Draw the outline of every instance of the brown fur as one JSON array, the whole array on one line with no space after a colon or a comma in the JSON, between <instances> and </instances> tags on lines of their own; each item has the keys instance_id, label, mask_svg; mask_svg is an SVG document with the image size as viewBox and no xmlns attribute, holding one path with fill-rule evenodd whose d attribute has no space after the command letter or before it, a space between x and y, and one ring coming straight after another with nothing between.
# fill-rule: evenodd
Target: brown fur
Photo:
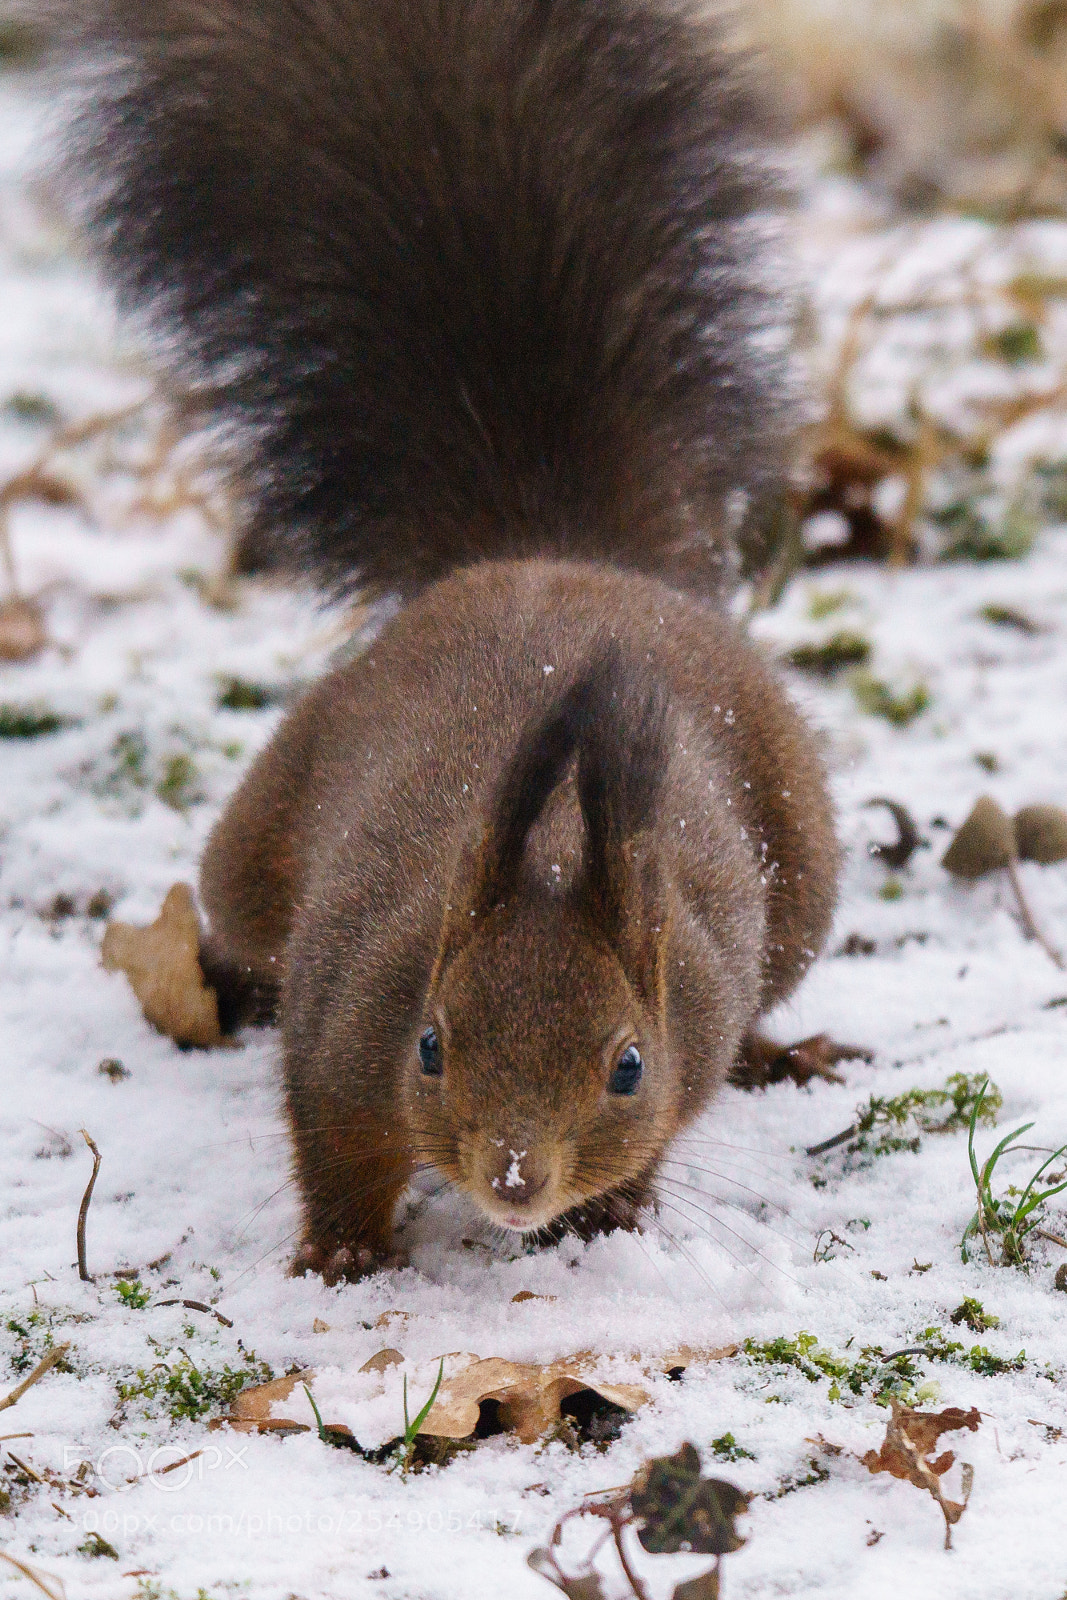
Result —
<instances>
[{"instance_id":1,"label":"brown fur","mask_svg":"<svg viewBox=\"0 0 1067 1600\"><path fill-rule=\"evenodd\" d=\"M824 940L832 908L838 858L825 782L812 734L760 658L723 616L651 580L581 563L488 562L436 585L392 620L365 655L324 679L288 716L211 834L200 880L215 951L262 985L280 977L286 1087L306 1212L305 1263L337 1272L388 1251L394 1202L417 1164L431 1164L471 1195L493 1219L533 1230L630 1222L668 1143L717 1093L758 1014L790 994ZM638 1043L646 1071L636 1095L606 1093L611 1066L628 1041ZM418 1037L429 1024L439 1031L445 1073L430 1079L419 1068Z\"/></svg>"},{"instance_id":2,"label":"brown fur","mask_svg":"<svg viewBox=\"0 0 1067 1600\"><path fill-rule=\"evenodd\" d=\"M791 421L781 348L782 296L767 270L767 230L755 221L775 199L764 158L765 118L746 68L687 0L53 0L69 13L63 37L82 39L90 90L69 135L74 195L112 283L126 305L149 313L183 379L197 382L235 443L252 521L245 547L333 585L412 594L456 565L506 554L606 558L708 594L728 585L736 567L737 506L777 483Z\"/></svg>"}]
</instances>

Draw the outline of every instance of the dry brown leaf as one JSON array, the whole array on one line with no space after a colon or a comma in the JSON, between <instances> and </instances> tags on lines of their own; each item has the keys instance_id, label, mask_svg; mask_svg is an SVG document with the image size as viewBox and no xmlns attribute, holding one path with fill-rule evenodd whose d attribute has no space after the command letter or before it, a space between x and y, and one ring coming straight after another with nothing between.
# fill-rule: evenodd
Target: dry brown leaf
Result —
<instances>
[{"instance_id":1,"label":"dry brown leaf","mask_svg":"<svg viewBox=\"0 0 1067 1600\"><path fill-rule=\"evenodd\" d=\"M0 604L0 660L14 662L29 660L41 652L49 641L43 610L36 600L13 596Z\"/></svg>"},{"instance_id":2,"label":"dry brown leaf","mask_svg":"<svg viewBox=\"0 0 1067 1600\"><path fill-rule=\"evenodd\" d=\"M214 1419L207 1425L212 1432L226 1425L239 1432L277 1432L282 1433L312 1431L308 1425L285 1418L277 1418L272 1415L273 1404L288 1400L298 1384L310 1383L314 1377L314 1372L300 1372L240 1391L232 1403L231 1410L227 1417Z\"/></svg>"},{"instance_id":3,"label":"dry brown leaf","mask_svg":"<svg viewBox=\"0 0 1067 1600\"><path fill-rule=\"evenodd\" d=\"M156 922L146 927L111 921L107 926L102 947L102 963L107 970L125 972L149 1022L180 1045L208 1048L229 1044L220 1030L216 993L206 984L199 962L200 925L190 886L180 883L170 888Z\"/></svg>"},{"instance_id":4,"label":"dry brown leaf","mask_svg":"<svg viewBox=\"0 0 1067 1600\"><path fill-rule=\"evenodd\" d=\"M1021 808L1015 815L1013 824L1016 844L1020 859L1045 864L1056 864L1067 859L1067 811L1057 805L1033 804Z\"/></svg>"},{"instance_id":5,"label":"dry brown leaf","mask_svg":"<svg viewBox=\"0 0 1067 1600\"><path fill-rule=\"evenodd\" d=\"M380 1314L375 1323L375 1328L386 1328L393 1322L407 1323L410 1319L411 1313L400 1310L391 1309Z\"/></svg>"},{"instance_id":6,"label":"dry brown leaf","mask_svg":"<svg viewBox=\"0 0 1067 1600\"><path fill-rule=\"evenodd\" d=\"M359 1368L360 1373L373 1372L381 1373L394 1366L402 1365L405 1359L400 1351L390 1348L383 1348L374 1355Z\"/></svg>"},{"instance_id":7,"label":"dry brown leaf","mask_svg":"<svg viewBox=\"0 0 1067 1600\"><path fill-rule=\"evenodd\" d=\"M696 1365L713 1363L736 1355L741 1347L737 1343L732 1343L725 1346L708 1348L700 1348L681 1346L656 1358L655 1366L666 1373Z\"/></svg>"},{"instance_id":8,"label":"dry brown leaf","mask_svg":"<svg viewBox=\"0 0 1067 1600\"><path fill-rule=\"evenodd\" d=\"M482 1359L467 1352L452 1352L441 1358L452 1371L444 1378L437 1398L419 1432L441 1438L466 1438L475 1431L483 1401L497 1401L499 1422L525 1443L533 1442L561 1420L561 1402L580 1392L591 1390L601 1398L630 1412L648 1401L649 1393L642 1385L610 1382L596 1375L594 1353L584 1351L545 1365L515 1363L501 1358ZM274 1412L274 1405L289 1400L297 1386L312 1385L316 1373L309 1371L241 1391L227 1416L209 1425L213 1427L229 1426L241 1432L308 1431L308 1425ZM651 1365L663 1373L736 1354L737 1345L701 1352L685 1348L657 1358ZM358 1370L362 1372L382 1375L405 1360L398 1350L382 1349ZM326 1430L348 1433L346 1426L325 1421Z\"/></svg>"},{"instance_id":9,"label":"dry brown leaf","mask_svg":"<svg viewBox=\"0 0 1067 1600\"><path fill-rule=\"evenodd\" d=\"M868 1451L862 1460L872 1474L887 1472L930 1493L940 1507L945 1519L945 1549L951 1548L951 1528L962 1516L966 1506L973 1474L969 1467L964 1466L964 1498L962 1502L947 1500L942 1492L940 1479L952 1468L956 1458L952 1451L946 1450L933 1460L928 1459L943 1433L965 1429L976 1432L982 1416L976 1407L967 1412L959 1408L949 1408L941 1412L920 1413L902 1405L893 1397L889 1397L892 1413L880 1451Z\"/></svg>"},{"instance_id":10,"label":"dry brown leaf","mask_svg":"<svg viewBox=\"0 0 1067 1600\"><path fill-rule=\"evenodd\" d=\"M530 1301L554 1302L558 1297L551 1295L540 1295L528 1290L523 1290L513 1295L511 1303L515 1304L524 1303Z\"/></svg>"},{"instance_id":11,"label":"dry brown leaf","mask_svg":"<svg viewBox=\"0 0 1067 1600\"><path fill-rule=\"evenodd\" d=\"M478 1426L480 1404L491 1399L499 1402L499 1421L525 1443L534 1442L560 1419L561 1402L580 1391L591 1389L602 1398L631 1412L650 1398L646 1390L636 1385L607 1383L586 1370L592 1358L588 1352L544 1366L516 1363L497 1358L475 1361L453 1377L445 1379L434 1405L423 1423L422 1432L444 1437L465 1438Z\"/></svg>"},{"instance_id":12,"label":"dry brown leaf","mask_svg":"<svg viewBox=\"0 0 1067 1600\"><path fill-rule=\"evenodd\" d=\"M942 866L953 875L969 880L978 878L1007 866L1015 857L1015 837L1012 821L995 800L988 796L982 796L976 802L970 813L956 833L942 859Z\"/></svg>"}]
</instances>

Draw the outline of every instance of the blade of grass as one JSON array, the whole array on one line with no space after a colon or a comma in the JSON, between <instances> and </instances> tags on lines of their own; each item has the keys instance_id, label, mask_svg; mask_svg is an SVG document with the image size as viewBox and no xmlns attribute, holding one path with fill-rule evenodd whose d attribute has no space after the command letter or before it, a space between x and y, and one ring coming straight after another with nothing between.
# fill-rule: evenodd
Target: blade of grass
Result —
<instances>
[{"instance_id":1,"label":"blade of grass","mask_svg":"<svg viewBox=\"0 0 1067 1600\"><path fill-rule=\"evenodd\" d=\"M423 1423L426 1419L436 1399L443 1380L444 1356L440 1361L439 1369L435 1383L429 1398L411 1424L408 1419L407 1392L407 1380L405 1374L404 1389L405 1445L410 1446L414 1441Z\"/></svg>"},{"instance_id":2,"label":"blade of grass","mask_svg":"<svg viewBox=\"0 0 1067 1600\"><path fill-rule=\"evenodd\" d=\"M302 1386L313 1411L316 1422L319 1439L325 1443L329 1443L324 1424L318 1407L309 1386L305 1384Z\"/></svg>"}]
</instances>

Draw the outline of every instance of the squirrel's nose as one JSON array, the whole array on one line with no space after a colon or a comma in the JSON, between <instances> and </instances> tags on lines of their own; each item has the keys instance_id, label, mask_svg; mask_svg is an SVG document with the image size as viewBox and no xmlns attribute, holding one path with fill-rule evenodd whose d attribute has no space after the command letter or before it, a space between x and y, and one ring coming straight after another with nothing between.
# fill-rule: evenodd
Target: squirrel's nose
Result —
<instances>
[{"instance_id":1,"label":"squirrel's nose","mask_svg":"<svg viewBox=\"0 0 1067 1600\"><path fill-rule=\"evenodd\" d=\"M487 1164L487 1179L496 1199L508 1207L518 1210L528 1206L543 1192L549 1182L549 1173L546 1164L527 1148L513 1148L505 1141L498 1143L494 1140L491 1160Z\"/></svg>"}]
</instances>

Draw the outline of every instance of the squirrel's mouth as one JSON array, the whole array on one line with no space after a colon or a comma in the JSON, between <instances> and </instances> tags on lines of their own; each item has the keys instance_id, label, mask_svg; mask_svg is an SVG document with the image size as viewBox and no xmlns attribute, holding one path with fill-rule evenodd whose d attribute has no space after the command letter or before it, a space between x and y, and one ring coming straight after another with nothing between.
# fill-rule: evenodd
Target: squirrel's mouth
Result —
<instances>
[{"instance_id":1,"label":"squirrel's mouth","mask_svg":"<svg viewBox=\"0 0 1067 1600\"><path fill-rule=\"evenodd\" d=\"M555 1154L544 1148L536 1148L531 1140L490 1138L473 1163L465 1186L490 1221L511 1231L526 1234L537 1232L551 1222L560 1213L560 1162Z\"/></svg>"}]
</instances>

